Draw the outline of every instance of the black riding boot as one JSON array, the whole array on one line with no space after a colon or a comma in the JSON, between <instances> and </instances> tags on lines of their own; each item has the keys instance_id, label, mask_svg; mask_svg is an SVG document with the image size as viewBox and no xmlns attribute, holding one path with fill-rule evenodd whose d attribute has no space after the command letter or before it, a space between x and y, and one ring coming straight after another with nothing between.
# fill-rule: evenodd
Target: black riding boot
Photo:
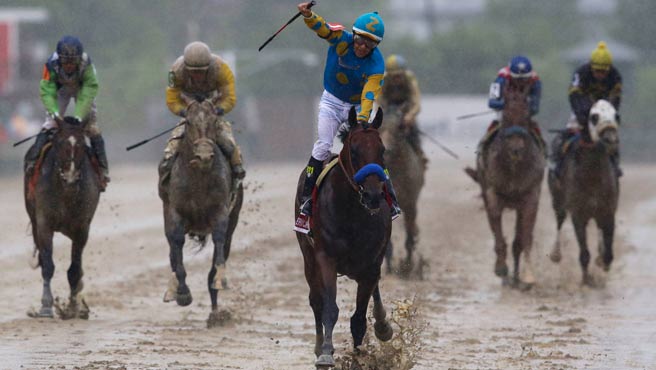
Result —
<instances>
[{"instance_id":1,"label":"black riding boot","mask_svg":"<svg viewBox=\"0 0 656 370\"><path fill-rule=\"evenodd\" d=\"M387 170L385 170L386 174L388 174L387 177L387 181L386 179L385 185L392 201L391 210L390 209L391 213L392 220L394 220L399 217L402 212L400 207L398 203L397 197L390 177Z\"/></svg>"},{"instance_id":2,"label":"black riding boot","mask_svg":"<svg viewBox=\"0 0 656 370\"><path fill-rule=\"evenodd\" d=\"M26 174L31 174L37 161L42 149L46 145L50 138L51 131L44 129L37 134L36 139L34 143L28 150L25 155L24 160L24 170Z\"/></svg>"},{"instance_id":3,"label":"black riding boot","mask_svg":"<svg viewBox=\"0 0 656 370\"><path fill-rule=\"evenodd\" d=\"M323 162L318 160L311 156L308 164L306 168L306 176L304 182L303 190L300 199L300 212L295 222L294 230L301 233L308 234L310 233L310 218L312 211L312 192L315 186L318 177L323 167Z\"/></svg>"},{"instance_id":4,"label":"black riding boot","mask_svg":"<svg viewBox=\"0 0 656 370\"><path fill-rule=\"evenodd\" d=\"M562 152L564 143L565 143L567 138L569 138L569 131L565 131L563 132L559 132L552 142L551 149L551 157L550 155L551 162L549 170L551 171L556 178L559 178L563 158L563 154Z\"/></svg>"},{"instance_id":5,"label":"black riding boot","mask_svg":"<svg viewBox=\"0 0 656 370\"><path fill-rule=\"evenodd\" d=\"M303 188L303 191L301 195L301 214L307 216L311 216L312 212L312 192L315 186L318 177L323 168L323 161L318 160L311 156L311 157L306 168L306 175Z\"/></svg>"},{"instance_id":6,"label":"black riding boot","mask_svg":"<svg viewBox=\"0 0 656 370\"><path fill-rule=\"evenodd\" d=\"M108 163L105 148L104 140L101 135L99 135L90 138L91 147L98 161L102 171L104 179L101 185L101 191L104 191L106 186L110 181Z\"/></svg>"}]
</instances>

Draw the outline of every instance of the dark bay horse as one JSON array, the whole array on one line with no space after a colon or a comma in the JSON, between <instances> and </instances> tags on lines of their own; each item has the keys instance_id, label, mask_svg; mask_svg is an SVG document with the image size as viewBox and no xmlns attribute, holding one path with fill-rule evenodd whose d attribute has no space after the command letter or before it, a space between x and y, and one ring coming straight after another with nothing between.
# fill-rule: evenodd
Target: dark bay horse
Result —
<instances>
[{"instance_id":1,"label":"dark bay horse","mask_svg":"<svg viewBox=\"0 0 656 370\"><path fill-rule=\"evenodd\" d=\"M422 159L412 147L408 140L406 131L401 125L403 113L399 106L391 106L386 109L380 135L386 148L384 157L385 163L394 181L399 204L402 209L406 236L405 242L406 258L400 265L399 273L406 277L412 272L414 263L413 255L419 235L419 230L417 224L417 206L418 198L425 181L425 166ZM392 255L393 247L390 239L386 257L387 272L392 272Z\"/></svg>"},{"instance_id":2,"label":"dark bay horse","mask_svg":"<svg viewBox=\"0 0 656 370\"><path fill-rule=\"evenodd\" d=\"M339 311L336 300L338 274L344 274L358 283L356 309L351 319L351 332L355 348L362 343L367 327L366 317L369 301L373 294L374 305L373 314L376 321L374 327L376 337L384 341L391 339L393 330L387 321L378 285L384 255L391 232L391 216L384 186L385 179L383 155L385 149L378 133L382 120L382 113L380 108L372 125L356 123L356 110L352 109L349 115L349 129L340 133L344 145L339 155L339 163L325 176L314 202L311 223L313 236L300 233L296 234L304 259L305 275L310 288L309 301L315 317L316 334L315 353L317 357L316 367L322 369L334 366L333 330L337 320ZM299 200L304 180L304 171L299 179L295 205L296 217L300 206Z\"/></svg>"},{"instance_id":3,"label":"dark bay horse","mask_svg":"<svg viewBox=\"0 0 656 370\"><path fill-rule=\"evenodd\" d=\"M229 256L233 233L236 227L243 199L243 186L239 186L235 195L231 194L231 168L228 160L214 140L218 135L220 117L216 113L213 105L210 101L192 102L188 107L185 131L171 169L170 180L166 183L160 182L159 191L163 204L166 237L170 247L170 261L172 272L168 289L164 297L165 302L175 300L181 306L186 306L192 303L192 295L186 283L186 273L183 261L183 250L186 234L205 245L207 235L211 235L214 246L214 250L211 268L208 275L208 288L211 300L212 308L208 321L208 326L213 326L220 316L217 302L218 290L222 288L226 262Z\"/></svg>"},{"instance_id":4,"label":"dark bay horse","mask_svg":"<svg viewBox=\"0 0 656 370\"><path fill-rule=\"evenodd\" d=\"M594 285L594 281L588 271L590 256L587 245L586 225L593 218L599 231L597 265L608 271L613 258L612 246L615 226L615 214L617 209L619 193L619 182L610 157L619 150L618 116L614 107L607 100L599 100L591 108L588 125L582 128L579 139L571 143L570 148L563 159L559 179L550 172L548 181L557 223L557 238L550 256L555 263L561 261L561 227L568 213L570 213L580 250L579 259L582 270L584 285Z\"/></svg>"},{"instance_id":5,"label":"dark bay horse","mask_svg":"<svg viewBox=\"0 0 656 370\"><path fill-rule=\"evenodd\" d=\"M32 232L43 280L42 306L39 311L27 313L32 317L53 317L53 299L50 284L55 268L53 260L53 237L55 232L60 232L72 240L72 259L67 273L70 290L69 304L59 314L64 318L79 318L88 319L89 310L80 294L83 288L82 254L88 239L90 225L96 210L100 194L100 183L97 170L92 166L92 157L84 133L84 123L80 124L70 116L58 121L58 128L53 135L50 148L37 162L32 174L25 174L24 183L24 194L27 211L31 222Z\"/></svg>"},{"instance_id":6,"label":"dark bay horse","mask_svg":"<svg viewBox=\"0 0 656 370\"><path fill-rule=\"evenodd\" d=\"M515 237L512 246L514 261L514 272L511 284L522 289L529 289L535 281L530 256L542 182L545 165L545 152L541 136L532 127L527 99L528 87L514 87L509 84L504 94L505 103L501 122L495 135L478 156L476 172L470 168L465 170L474 180L480 184L489 224L494 235L496 257L495 274L503 279L504 283L508 282L508 268L506 264L507 247L502 230L502 211L507 208L516 210ZM524 264L520 277L520 258L523 254Z\"/></svg>"}]
</instances>

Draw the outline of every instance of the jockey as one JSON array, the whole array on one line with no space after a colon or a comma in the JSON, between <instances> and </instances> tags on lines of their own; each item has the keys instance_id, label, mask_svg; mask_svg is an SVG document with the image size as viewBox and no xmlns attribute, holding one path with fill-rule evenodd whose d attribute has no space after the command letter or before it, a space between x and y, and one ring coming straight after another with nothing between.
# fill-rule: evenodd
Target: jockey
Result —
<instances>
[{"instance_id":1,"label":"jockey","mask_svg":"<svg viewBox=\"0 0 656 370\"><path fill-rule=\"evenodd\" d=\"M552 150L552 170L558 176L563 157L562 148L564 143L584 126L588 125L588 115L593 104L600 99L608 100L615 108L619 112L622 89L622 78L619 72L612 64L612 56L604 41L598 43L597 47L591 54L590 61L577 68L573 76L569 91L569 100L572 112L566 126L566 130L554 140ZM618 176L623 175L619 166L619 152L610 157Z\"/></svg>"},{"instance_id":2,"label":"jockey","mask_svg":"<svg viewBox=\"0 0 656 370\"><path fill-rule=\"evenodd\" d=\"M228 121L223 120L222 117L233 109L236 103L234 75L229 67L218 55L212 54L209 47L203 42L195 41L185 47L183 55L179 57L171 67L168 77L168 86L166 90L166 104L170 111L184 120L186 116L186 107L194 101L209 99L214 105L216 114L221 118L217 121L220 126L219 137L213 138L229 160L232 170L233 181L232 189L236 190L240 182L245 176L245 171L242 166L241 152L233 137L231 125ZM184 135L185 125L178 125L173 131L164 150L164 157L160 165L160 173L162 178L166 178L172 167L174 157L178 150L179 140Z\"/></svg>"},{"instance_id":3,"label":"jockey","mask_svg":"<svg viewBox=\"0 0 656 370\"><path fill-rule=\"evenodd\" d=\"M403 114L401 125L406 130L408 141L413 149L425 164L427 160L422 149L417 125L416 118L421 108L420 102L421 96L417 80L413 72L407 68L406 61L402 56L393 54L388 57L385 62L386 71L384 80L385 82L378 100L379 104L384 110L388 107L393 106L399 106Z\"/></svg>"},{"instance_id":4,"label":"jockey","mask_svg":"<svg viewBox=\"0 0 656 370\"><path fill-rule=\"evenodd\" d=\"M503 94L505 89L514 87L523 88L530 85L529 93L527 97L529 106L531 118L539 112L541 93L541 82L537 73L533 70L531 62L526 56L519 55L513 57L507 65L499 70L496 78L490 86L488 106L497 112L497 118L491 122L486 134L483 139L479 142L478 153L481 153L483 148L494 137L490 133L495 132L499 125L502 119L502 115L505 103ZM541 138L541 134L537 124L532 118L529 123L538 136Z\"/></svg>"},{"instance_id":5,"label":"jockey","mask_svg":"<svg viewBox=\"0 0 656 370\"><path fill-rule=\"evenodd\" d=\"M41 132L37 136L36 141L26 154L25 159L25 170L31 173L42 149L48 141L52 130L57 128L57 120L61 119L72 99L76 101L73 117L79 122L88 119L85 129L85 133L89 138L93 152L102 170L104 178L101 185L101 191L105 190L106 183L110 181L104 141L96 120L96 109L95 98L99 87L95 68L79 39L73 36L64 36L58 42L55 51L44 65L43 74L40 84L40 96L47 113Z\"/></svg>"},{"instance_id":6,"label":"jockey","mask_svg":"<svg viewBox=\"0 0 656 370\"><path fill-rule=\"evenodd\" d=\"M383 55L377 47L384 34L384 24L382 19L376 12L363 14L356 19L351 32L346 31L342 25L328 23L320 16L308 8L309 2L304 2L297 6L307 26L330 44L328 51L324 73L324 91L320 101L318 119L318 139L315 143L306 170L306 176L301 198L301 212L295 223L294 230L303 233L309 233L309 218L312 209L311 195L317 179L323 167L323 162L331 156L332 143L340 125L347 120L349 110L354 106L358 109L357 121L368 122L376 99L383 84L385 65ZM389 176L386 185L393 202L391 211L393 219L398 217L400 210Z\"/></svg>"}]
</instances>

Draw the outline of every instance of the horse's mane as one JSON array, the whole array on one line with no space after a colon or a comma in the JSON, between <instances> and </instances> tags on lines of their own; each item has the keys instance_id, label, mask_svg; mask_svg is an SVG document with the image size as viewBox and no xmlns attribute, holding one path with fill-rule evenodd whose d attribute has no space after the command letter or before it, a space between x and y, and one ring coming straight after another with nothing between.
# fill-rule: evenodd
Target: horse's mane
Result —
<instances>
[{"instance_id":1,"label":"horse's mane","mask_svg":"<svg viewBox=\"0 0 656 370\"><path fill-rule=\"evenodd\" d=\"M344 124L342 124L339 128L337 137L338 136L341 142L344 143L346 139L355 125L353 125L353 126L348 123Z\"/></svg>"}]
</instances>

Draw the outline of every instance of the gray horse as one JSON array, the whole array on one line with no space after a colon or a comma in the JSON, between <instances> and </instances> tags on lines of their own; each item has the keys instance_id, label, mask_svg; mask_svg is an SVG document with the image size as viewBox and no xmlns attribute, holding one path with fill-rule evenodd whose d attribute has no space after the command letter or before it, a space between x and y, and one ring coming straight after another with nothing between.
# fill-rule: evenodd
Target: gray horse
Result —
<instances>
[{"instance_id":1,"label":"gray horse","mask_svg":"<svg viewBox=\"0 0 656 370\"><path fill-rule=\"evenodd\" d=\"M32 232L38 258L34 267L40 266L43 280L42 306L40 310L27 313L32 317L53 317L53 299L50 284L55 268L53 258L53 245L52 240L55 232L60 232L72 240L72 259L67 273L70 290L69 302L62 307L56 306L59 315L63 318L79 318L88 319L88 307L80 295L83 288L82 254L88 239L90 225L96 210L100 193L100 183L97 166L94 170L89 149L86 144L83 127L86 122L81 124L71 117L66 117L64 121L58 120L58 128L52 138L50 147L31 173L26 173L24 180L24 194L27 211L31 222Z\"/></svg>"},{"instance_id":2,"label":"gray horse","mask_svg":"<svg viewBox=\"0 0 656 370\"><path fill-rule=\"evenodd\" d=\"M594 281L588 271L590 256L587 245L586 226L590 220L594 219L599 231L597 265L608 271L613 258L612 246L615 226L615 214L617 209L619 193L619 185L618 178L611 162L611 156L619 150L618 122L616 109L607 100L598 100L591 109L588 125L582 128L579 140L573 142L563 160L559 179L550 172L548 181L557 222L557 238L550 257L555 263L561 261L561 227L569 211L580 249L579 260L583 275L582 282L587 285L594 285Z\"/></svg>"},{"instance_id":3,"label":"gray horse","mask_svg":"<svg viewBox=\"0 0 656 370\"><path fill-rule=\"evenodd\" d=\"M403 114L399 106L391 106L386 109L381 131L381 137L386 148L384 156L385 163L394 181L400 207L403 211L403 215L406 237L405 241L406 257L400 264L399 273L407 278L413 270L414 265L413 254L415 250L415 246L418 241L419 231L417 224L417 204L420 193L425 181L425 165L422 159L412 147L407 138L407 131L400 125ZM386 255L386 264L388 273L393 271L392 262L393 247L390 239Z\"/></svg>"},{"instance_id":4,"label":"gray horse","mask_svg":"<svg viewBox=\"0 0 656 370\"><path fill-rule=\"evenodd\" d=\"M477 169L466 168L466 172L480 185L489 223L494 236L496 257L495 272L503 281L521 289L528 289L535 283L530 256L542 182L546 162L543 142L541 136L535 132L530 122L527 94L527 88L510 88L504 93L505 101L502 119L497 132L488 144L483 146L477 160ZM515 232L512 248L514 260L514 278L509 282L506 261L507 248L502 229L502 213L505 208L515 209L517 214ZM520 276L520 258L523 254L524 261Z\"/></svg>"},{"instance_id":5,"label":"gray horse","mask_svg":"<svg viewBox=\"0 0 656 370\"><path fill-rule=\"evenodd\" d=\"M170 261L172 272L168 289L164 297L165 302L175 300L181 306L186 306L192 303L192 295L186 283L186 273L183 261L183 250L186 234L205 246L207 236L211 235L214 246L212 265L208 275L208 286L212 307L208 320L208 326L212 326L221 320L217 300L218 290L225 285L224 275L226 262L229 256L233 233L236 227L243 200L243 186L239 185L234 195L231 191L231 166L214 139L219 136L218 117L211 102L206 100L202 102L192 102L187 109L187 116L185 132L181 140L178 151L171 168L170 178L167 182L160 181L159 191L163 204L166 237L170 247Z\"/></svg>"}]
</instances>

